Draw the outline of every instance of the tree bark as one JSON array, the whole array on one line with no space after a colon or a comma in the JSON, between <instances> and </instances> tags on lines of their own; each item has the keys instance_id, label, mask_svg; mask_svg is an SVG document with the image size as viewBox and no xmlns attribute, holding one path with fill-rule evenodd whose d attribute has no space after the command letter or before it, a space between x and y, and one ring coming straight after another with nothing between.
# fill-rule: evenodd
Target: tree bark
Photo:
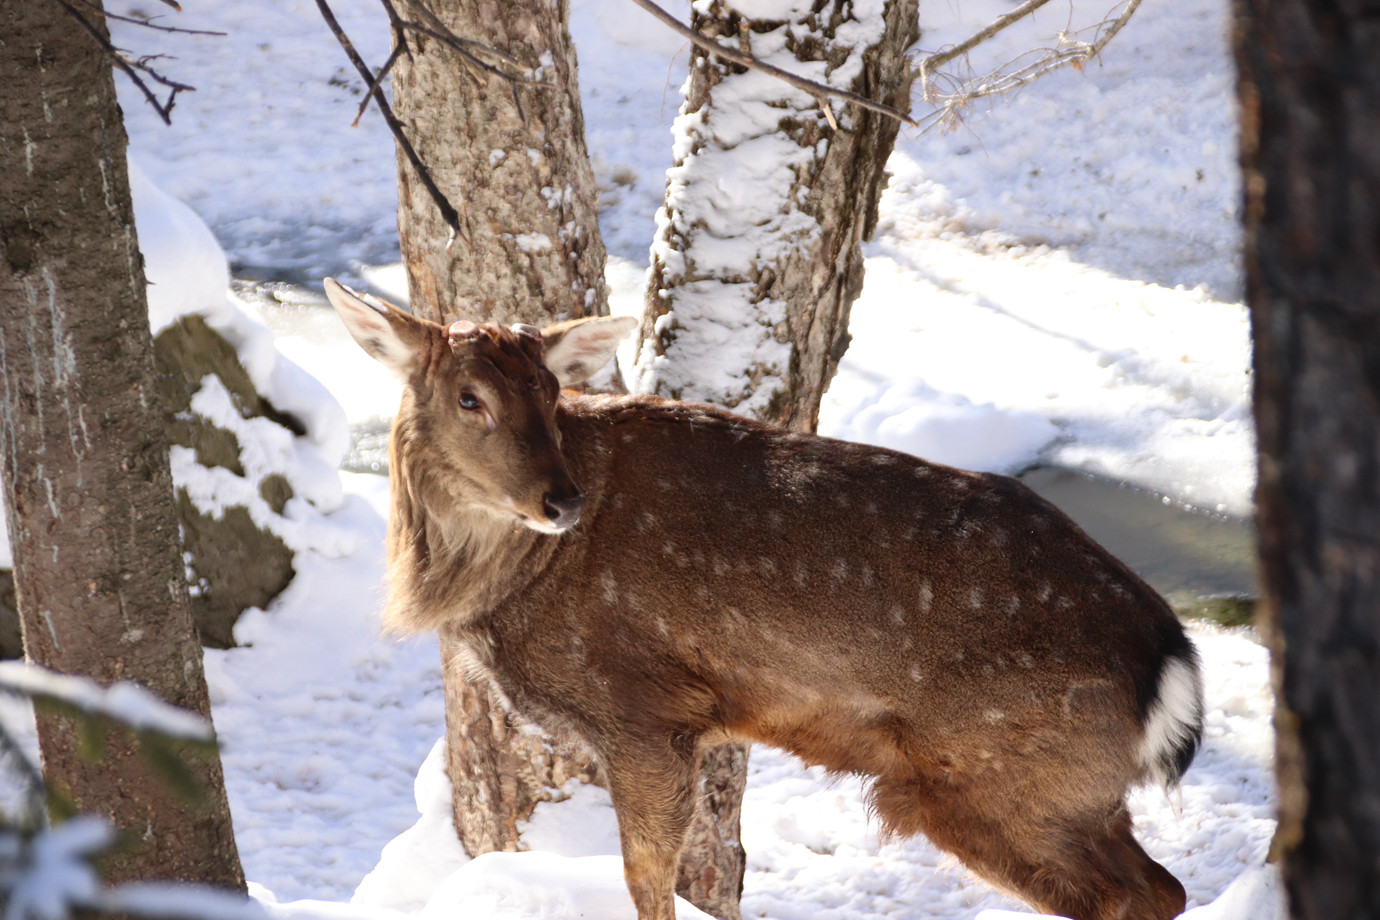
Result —
<instances>
[{"instance_id":1,"label":"tree bark","mask_svg":"<svg viewBox=\"0 0 1380 920\"><path fill-rule=\"evenodd\" d=\"M0 213L0 423L0 456L26 653L32 660L63 673L88 675L102 682L133 679L169 702L210 718L210 708L188 602L163 422L157 400L142 261L136 241L125 157L126 140L107 55L58 4L9 1L0 8ZM181 758L203 794L195 803L174 794L128 732L112 728L103 738L103 755L93 762L81 754L77 728L67 719L39 713L40 751L47 782L81 812L106 815L125 836L101 866L106 881L183 878L245 890L217 757L184 752Z\"/></svg>"},{"instance_id":2,"label":"tree bark","mask_svg":"<svg viewBox=\"0 0 1380 920\"><path fill-rule=\"evenodd\" d=\"M597 225L597 191L586 148L575 52L569 36L567 0L436 0L426 5L456 36L502 51L527 68L515 88L494 75L483 75L466 66L452 49L427 36L409 35L412 55L399 58L393 73L395 109L437 185L459 211L464 237L446 250L447 227L405 158L399 155L399 226L413 308L427 318L531 323L607 313L605 250ZM398 7L405 20L428 21L422 4L404 1Z\"/></svg>"},{"instance_id":3,"label":"tree bark","mask_svg":"<svg viewBox=\"0 0 1380 920\"><path fill-rule=\"evenodd\" d=\"M1346 920L1380 916L1380 638L1380 281L1380 32L1371 9L1305 0L1245 0L1239 4L1236 43L1243 120L1242 147L1245 182L1247 291L1255 339L1255 408L1260 446L1258 520L1265 592L1264 615L1274 656L1281 801L1276 841L1294 918Z\"/></svg>"},{"instance_id":4,"label":"tree bark","mask_svg":"<svg viewBox=\"0 0 1380 920\"><path fill-rule=\"evenodd\" d=\"M816 429L821 399L848 344L848 316L864 282L861 244L872 235L899 123L869 111L834 104L836 131L817 101L759 74L719 60L696 47L676 132L678 156L671 170L652 257L636 389L676 398L703 400L798 430ZM858 42L859 23L848 0L830 0L797 22L749 21L718 0L694 12L692 27L776 64L907 111L913 76L904 54L919 38L915 0L890 0L879 20L863 23L868 40ZM716 917L738 918L745 864L738 826L749 758L746 745L726 745L705 754L703 797L683 855L677 892ZM759 124L747 131L740 125L755 118Z\"/></svg>"}]
</instances>

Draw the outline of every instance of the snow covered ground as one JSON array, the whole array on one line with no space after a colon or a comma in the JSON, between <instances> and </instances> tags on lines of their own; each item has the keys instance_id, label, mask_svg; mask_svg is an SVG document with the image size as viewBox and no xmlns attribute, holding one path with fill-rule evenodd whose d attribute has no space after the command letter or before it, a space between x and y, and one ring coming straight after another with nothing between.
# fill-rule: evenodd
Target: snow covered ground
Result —
<instances>
[{"instance_id":1,"label":"snow covered ground","mask_svg":"<svg viewBox=\"0 0 1380 920\"><path fill-rule=\"evenodd\" d=\"M1226 45L1227 5L1219 0L1169 0L1144 6L1098 64L1052 77L967 119L953 134L903 132L852 326L854 342L827 397L821 430L968 466L1013 471L1041 461L1099 473L1157 492L1178 504L1239 516L1249 515L1254 465L1248 398L1248 326L1240 295L1232 74ZM467 860L449 829L447 788L433 747L443 728L437 644L378 635L385 479L345 473L343 494L298 557L299 576L269 610L247 612L236 631L240 649L207 652L207 668L242 858L257 895L275 917L633 917L621 885L609 800L598 789L572 788L569 801L540 808L525 836L535 852ZM392 143L375 113L349 131L360 89L310 0L202 0L175 24L230 32L226 38L170 36L118 28L117 42L142 53L172 49L162 67L198 90L180 98L171 129L122 87L134 155L155 184L191 205L209 223L240 277L308 281L328 273L388 289L396 256ZM784 920L909 917L994 920L1022 910L920 840L879 843L856 780L827 778L774 751L754 751L742 833L749 856L743 915ZM1144 846L1186 884L1195 920L1267 920L1282 916L1274 872L1262 867L1274 822L1268 657L1250 632L1194 626L1208 678L1207 745L1186 777L1180 802L1146 790L1132 800ZM625 0L572 1L589 142L600 181L615 310L635 313L685 60L684 44ZM377 423L396 407L397 385L350 344L317 293L292 290L268 312L280 350L336 394L351 425ZM923 49L939 48L990 20L1001 8L990 0L922 2ZM365 57L377 65L386 57L386 24L373 0L339 0L333 7ZM1045 40L1107 12L1059 6L1036 20ZM320 411L317 442L340 445L340 418ZM190 245L172 232L144 235L145 249ZM1027 31L991 53L1009 57L1032 40Z\"/></svg>"}]
</instances>

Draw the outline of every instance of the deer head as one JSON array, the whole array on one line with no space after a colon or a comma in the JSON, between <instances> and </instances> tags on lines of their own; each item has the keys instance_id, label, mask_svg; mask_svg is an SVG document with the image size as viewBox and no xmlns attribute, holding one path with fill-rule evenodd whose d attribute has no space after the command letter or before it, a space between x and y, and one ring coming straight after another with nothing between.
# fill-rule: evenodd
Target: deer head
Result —
<instances>
[{"instance_id":1,"label":"deer head","mask_svg":"<svg viewBox=\"0 0 1380 920\"><path fill-rule=\"evenodd\" d=\"M381 299L358 293L327 277L324 290L354 339L372 356L397 374L407 384L394 433L431 467L428 475L466 508L517 521L539 532L560 533L577 524L584 498L562 455L556 412L560 388L580 383L610 360L619 342L637 323L632 317L595 317L570 321L542 329L521 323L508 327L460 320L447 327L411 315Z\"/></svg>"}]
</instances>

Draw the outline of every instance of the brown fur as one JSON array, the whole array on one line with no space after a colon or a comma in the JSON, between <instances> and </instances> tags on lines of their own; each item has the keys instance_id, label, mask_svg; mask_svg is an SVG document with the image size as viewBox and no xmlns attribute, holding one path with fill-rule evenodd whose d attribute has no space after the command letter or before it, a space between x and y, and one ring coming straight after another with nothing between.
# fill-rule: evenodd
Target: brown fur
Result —
<instances>
[{"instance_id":1,"label":"brown fur","mask_svg":"<svg viewBox=\"0 0 1380 920\"><path fill-rule=\"evenodd\" d=\"M604 760L619 821L629 888L642 920L670 920L675 859L691 812L699 749L728 737L772 744L831 770L873 776L872 808L888 833L924 833L979 874L1040 908L1081 920L1167 920L1184 908L1184 889L1134 842L1123 800L1129 785L1148 778L1140 747L1165 660L1193 656L1180 624L1158 596L1059 512L1012 479L942 467L896 452L778 430L701 406L643 397L558 396L535 351L512 332L489 326L458 344L442 328L385 315L416 351L393 437L389 623L417 631L446 623L467 645L475 663L525 716L583 734ZM584 492L579 524L560 534L533 530L543 495L574 483ZM461 390L482 392L495 427L456 405Z\"/></svg>"}]
</instances>

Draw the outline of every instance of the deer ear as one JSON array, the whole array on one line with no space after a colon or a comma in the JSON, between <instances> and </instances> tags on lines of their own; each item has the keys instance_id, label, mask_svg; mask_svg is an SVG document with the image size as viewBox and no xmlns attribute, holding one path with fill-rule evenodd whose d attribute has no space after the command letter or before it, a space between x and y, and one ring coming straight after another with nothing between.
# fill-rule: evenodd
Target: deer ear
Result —
<instances>
[{"instance_id":1,"label":"deer ear","mask_svg":"<svg viewBox=\"0 0 1380 920\"><path fill-rule=\"evenodd\" d=\"M330 278L325 278L323 284L327 297L353 338L366 352L405 379L411 375L421 338L421 322L384 300L354 291Z\"/></svg>"},{"instance_id":2,"label":"deer ear","mask_svg":"<svg viewBox=\"0 0 1380 920\"><path fill-rule=\"evenodd\" d=\"M541 333L544 349L544 363L555 376L562 387L581 383L611 360L619 344L638 324L638 319L628 316L614 317L594 317L572 320L545 328Z\"/></svg>"}]
</instances>

